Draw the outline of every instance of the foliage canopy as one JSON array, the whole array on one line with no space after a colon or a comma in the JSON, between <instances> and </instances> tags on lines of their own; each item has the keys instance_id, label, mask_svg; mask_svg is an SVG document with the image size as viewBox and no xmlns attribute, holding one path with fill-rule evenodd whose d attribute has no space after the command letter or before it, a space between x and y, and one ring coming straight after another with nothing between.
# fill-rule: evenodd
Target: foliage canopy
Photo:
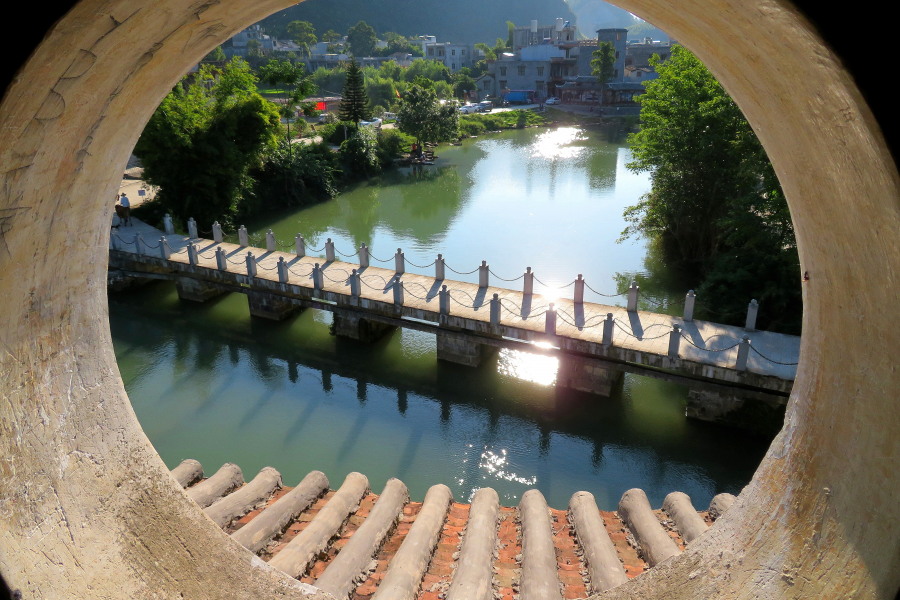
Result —
<instances>
[{"instance_id":1,"label":"foliage canopy","mask_svg":"<svg viewBox=\"0 0 900 600\"><path fill-rule=\"evenodd\" d=\"M655 56L650 60L660 77L645 84L647 91L640 97L642 129L629 137L633 159L627 167L636 172L651 172L652 190L624 214L629 224L622 237L643 236L659 241L666 255L703 277L697 293L714 298L717 311L733 322L739 322L751 297L765 305L770 325L792 332L799 330L801 311L798 259L793 227L785 198L766 153L738 107L704 65L686 49L676 45L666 63Z\"/></svg>"}]
</instances>

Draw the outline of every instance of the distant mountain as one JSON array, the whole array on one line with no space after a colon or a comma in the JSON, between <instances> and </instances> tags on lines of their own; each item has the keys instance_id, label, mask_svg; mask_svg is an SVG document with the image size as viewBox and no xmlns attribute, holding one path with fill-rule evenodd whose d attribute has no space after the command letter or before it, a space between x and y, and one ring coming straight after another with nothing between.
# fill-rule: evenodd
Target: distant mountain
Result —
<instances>
[{"instance_id":1,"label":"distant mountain","mask_svg":"<svg viewBox=\"0 0 900 600\"><path fill-rule=\"evenodd\" d=\"M439 42L477 43L484 42L493 45L497 38L507 39L507 20L519 25L527 25L535 18L542 24L551 24L558 18L575 21L576 17L564 0L440 0L307 0L299 4L271 15L261 22L266 31L282 37L288 23L295 20L310 21L315 27L317 36L331 29L343 35L360 20L366 21L379 35L391 31L405 36L418 35L435 35Z\"/></svg>"},{"instance_id":2,"label":"distant mountain","mask_svg":"<svg viewBox=\"0 0 900 600\"><path fill-rule=\"evenodd\" d=\"M596 37L595 30L603 28L627 28L629 32L628 39L642 39L647 36L659 40L669 40L668 35L651 24L635 18L630 12L600 0L568 0L568 5L577 18L579 30L585 37Z\"/></svg>"}]
</instances>

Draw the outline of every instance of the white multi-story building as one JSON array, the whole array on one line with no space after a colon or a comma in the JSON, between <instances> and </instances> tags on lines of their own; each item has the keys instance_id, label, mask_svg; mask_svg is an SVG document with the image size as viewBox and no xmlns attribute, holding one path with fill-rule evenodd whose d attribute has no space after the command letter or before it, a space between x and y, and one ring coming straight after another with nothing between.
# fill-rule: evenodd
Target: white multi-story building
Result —
<instances>
[{"instance_id":1,"label":"white multi-story building","mask_svg":"<svg viewBox=\"0 0 900 600\"><path fill-rule=\"evenodd\" d=\"M474 46L467 44L458 44L446 42L438 43L424 43L424 58L427 60L437 60L443 63L451 73L455 72L464 67L471 67L475 61Z\"/></svg>"}]
</instances>

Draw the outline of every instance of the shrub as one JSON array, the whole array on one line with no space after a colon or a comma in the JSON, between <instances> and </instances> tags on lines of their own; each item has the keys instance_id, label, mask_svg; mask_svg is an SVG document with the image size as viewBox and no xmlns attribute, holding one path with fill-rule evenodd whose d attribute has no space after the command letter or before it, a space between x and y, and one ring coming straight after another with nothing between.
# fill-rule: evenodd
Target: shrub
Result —
<instances>
[{"instance_id":1,"label":"shrub","mask_svg":"<svg viewBox=\"0 0 900 600\"><path fill-rule=\"evenodd\" d=\"M401 156L404 152L408 152L411 145L415 140L411 137L395 129L386 129L379 132L377 136L378 153L380 161L384 165L390 164L393 160Z\"/></svg>"},{"instance_id":2,"label":"shrub","mask_svg":"<svg viewBox=\"0 0 900 600\"><path fill-rule=\"evenodd\" d=\"M335 145L339 145L351 137L357 130L357 126L355 123L338 121L333 123L326 124L318 128L318 134L322 137L325 142ZM346 128L346 136L345 133L345 126Z\"/></svg>"},{"instance_id":3,"label":"shrub","mask_svg":"<svg viewBox=\"0 0 900 600\"><path fill-rule=\"evenodd\" d=\"M359 127L346 141L340 144L339 156L345 168L345 173L352 172L367 176L380 167L376 137L374 128L370 126Z\"/></svg>"}]
</instances>

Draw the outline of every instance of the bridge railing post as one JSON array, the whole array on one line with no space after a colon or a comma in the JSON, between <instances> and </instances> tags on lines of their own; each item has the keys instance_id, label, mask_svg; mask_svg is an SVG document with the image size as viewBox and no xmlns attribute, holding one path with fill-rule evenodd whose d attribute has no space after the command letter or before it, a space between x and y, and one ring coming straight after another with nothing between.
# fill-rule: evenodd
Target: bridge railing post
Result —
<instances>
[{"instance_id":1,"label":"bridge railing post","mask_svg":"<svg viewBox=\"0 0 900 600\"><path fill-rule=\"evenodd\" d=\"M238 231L239 245L242 248L249 246L249 237L248 232L245 226L242 224Z\"/></svg>"},{"instance_id":2,"label":"bridge railing post","mask_svg":"<svg viewBox=\"0 0 900 600\"><path fill-rule=\"evenodd\" d=\"M217 221L213 223L212 228L213 238L215 243L223 243L223 234L221 225Z\"/></svg>"},{"instance_id":3,"label":"bridge railing post","mask_svg":"<svg viewBox=\"0 0 900 600\"><path fill-rule=\"evenodd\" d=\"M357 269L353 269L350 280L351 293L351 297L359 299L361 290L361 285L360 276Z\"/></svg>"},{"instance_id":4,"label":"bridge railing post","mask_svg":"<svg viewBox=\"0 0 900 600\"><path fill-rule=\"evenodd\" d=\"M246 258L246 263L247 275L252 278L256 277L257 271L257 265L256 260L252 253L248 251Z\"/></svg>"},{"instance_id":5,"label":"bridge railing post","mask_svg":"<svg viewBox=\"0 0 900 600\"><path fill-rule=\"evenodd\" d=\"M199 261L199 257L198 253L197 248L192 241L187 244L187 252L189 260L189 264L192 266L197 266Z\"/></svg>"},{"instance_id":6,"label":"bridge railing post","mask_svg":"<svg viewBox=\"0 0 900 600\"><path fill-rule=\"evenodd\" d=\"M759 305L756 299L754 299L748 304L748 309L745 327L744 327L746 331L755 331L755 327L757 318Z\"/></svg>"},{"instance_id":7,"label":"bridge railing post","mask_svg":"<svg viewBox=\"0 0 900 600\"><path fill-rule=\"evenodd\" d=\"M489 287L489 267L484 259L479 267L479 288L485 288Z\"/></svg>"},{"instance_id":8,"label":"bridge railing post","mask_svg":"<svg viewBox=\"0 0 900 600\"><path fill-rule=\"evenodd\" d=\"M220 247L216 249L216 258L217 266L218 270L223 271L227 271L227 259L225 251Z\"/></svg>"},{"instance_id":9,"label":"bridge railing post","mask_svg":"<svg viewBox=\"0 0 900 600\"><path fill-rule=\"evenodd\" d=\"M404 254L400 248L398 248L395 257L395 272L398 274L405 274L405 258Z\"/></svg>"},{"instance_id":10,"label":"bridge railing post","mask_svg":"<svg viewBox=\"0 0 900 600\"><path fill-rule=\"evenodd\" d=\"M305 244L305 240L302 235L298 234L295 237L295 252L298 257L304 257L306 254Z\"/></svg>"},{"instance_id":11,"label":"bridge railing post","mask_svg":"<svg viewBox=\"0 0 900 600\"><path fill-rule=\"evenodd\" d=\"M678 358L679 356L681 337L681 326L675 323L669 337L668 356L670 358Z\"/></svg>"},{"instance_id":12,"label":"bridge railing post","mask_svg":"<svg viewBox=\"0 0 900 600\"><path fill-rule=\"evenodd\" d=\"M445 279L445 262L441 254L439 253L435 262L435 280L441 281Z\"/></svg>"},{"instance_id":13,"label":"bridge railing post","mask_svg":"<svg viewBox=\"0 0 900 600\"><path fill-rule=\"evenodd\" d=\"M289 272L287 264L283 256L280 256L277 265L277 269L280 283L289 283Z\"/></svg>"},{"instance_id":14,"label":"bridge railing post","mask_svg":"<svg viewBox=\"0 0 900 600\"><path fill-rule=\"evenodd\" d=\"M165 214L164 219L164 230L167 235L171 235L175 233L174 228L173 220L169 214Z\"/></svg>"},{"instance_id":15,"label":"bridge railing post","mask_svg":"<svg viewBox=\"0 0 900 600\"><path fill-rule=\"evenodd\" d=\"M277 247L274 233L273 233L272 229L268 229L266 236L266 248L267 252L275 252L277 249Z\"/></svg>"},{"instance_id":16,"label":"bridge railing post","mask_svg":"<svg viewBox=\"0 0 900 600\"><path fill-rule=\"evenodd\" d=\"M549 335L555 335L557 326L557 315L554 303L550 303L547 310L545 314L545 333Z\"/></svg>"},{"instance_id":17,"label":"bridge railing post","mask_svg":"<svg viewBox=\"0 0 900 600\"><path fill-rule=\"evenodd\" d=\"M533 295L533 290L534 274L532 271L531 267L527 267L523 279L523 295L528 296Z\"/></svg>"},{"instance_id":18,"label":"bridge railing post","mask_svg":"<svg viewBox=\"0 0 900 600\"><path fill-rule=\"evenodd\" d=\"M635 281L632 282L628 290L627 305L627 312L637 312L638 308L639 287Z\"/></svg>"},{"instance_id":19,"label":"bridge railing post","mask_svg":"<svg viewBox=\"0 0 900 600\"><path fill-rule=\"evenodd\" d=\"M603 323L603 333L602 344L605 346L611 346L613 343L614 326L613 313L608 313L606 318Z\"/></svg>"},{"instance_id":20,"label":"bridge railing post","mask_svg":"<svg viewBox=\"0 0 900 600\"><path fill-rule=\"evenodd\" d=\"M165 237L161 236L159 241L160 251L160 257L165 260L170 259L171 254L171 250Z\"/></svg>"},{"instance_id":21,"label":"bridge railing post","mask_svg":"<svg viewBox=\"0 0 900 600\"><path fill-rule=\"evenodd\" d=\"M326 262L333 262L336 260L335 249L335 245L331 238L327 238L325 244Z\"/></svg>"},{"instance_id":22,"label":"bridge railing post","mask_svg":"<svg viewBox=\"0 0 900 600\"><path fill-rule=\"evenodd\" d=\"M578 274L577 278L574 284L574 302L577 304L583 304L584 300L584 296L585 282L583 278L582 274Z\"/></svg>"},{"instance_id":23,"label":"bridge railing post","mask_svg":"<svg viewBox=\"0 0 900 600\"><path fill-rule=\"evenodd\" d=\"M198 234L196 221L191 217L188 222L188 234L190 239L198 239Z\"/></svg>"},{"instance_id":24,"label":"bridge railing post","mask_svg":"<svg viewBox=\"0 0 900 600\"><path fill-rule=\"evenodd\" d=\"M490 321L491 325L496 326L500 326L501 314L501 308L500 304L499 295L495 293L492 298L490 302Z\"/></svg>"},{"instance_id":25,"label":"bridge railing post","mask_svg":"<svg viewBox=\"0 0 900 600\"><path fill-rule=\"evenodd\" d=\"M135 253L142 256L145 252L145 247L140 233L135 234L133 244L135 249Z\"/></svg>"},{"instance_id":26,"label":"bridge railing post","mask_svg":"<svg viewBox=\"0 0 900 600\"><path fill-rule=\"evenodd\" d=\"M442 288L439 293L439 306L440 314L446 316L450 316L450 294L448 290L446 285L442 285Z\"/></svg>"},{"instance_id":27,"label":"bridge railing post","mask_svg":"<svg viewBox=\"0 0 900 600\"><path fill-rule=\"evenodd\" d=\"M314 290L319 291L323 290L323 275L319 263L315 263L313 270L313 280Z\"/></svg>"},{"instance_id":28,"label":"bridge railing post","mask_svg":"<svg viewBox=\"0 0 900 600\"><path fill-rule=\"evenodd\" d=\"M399 276L397 276L392 286L393 290L394 304L397 306L403 306L405 298L404 295L404 285Z\"/></svg>"},{"instance_id":29,"label":"bridge railing post","mask_svg":"<svg viewBox=\"0 0 900 600\"><path fill-rule=\"evenodd\" d=\"M684 322L691 322L693 319L693 315L695 304L695 300L696 298L694 290L689 290L686 296L683 317Z\"/></svg>"},{"instance_id":30,"label":"bridge railing post","mask_svg":"<svg viewBox=\"0 0 900 600\"><path fill-rule=\"evenodd\" d=\"M750 351L751 343L750 337L745 335L738 347L738 350L735 369L739 371L746 371Z\"/></svg>"},{"instance_id":31,"label":"bridge railing post","mask_svg":"<svg viewBox=\"0 0 900 600\"><path fill-rule=\"evenodd\" d=\"M369 250L365 243L361 243L359 250L359 263L361 268L367 268L369 265Z\"/></svg>"}]
</instances>

